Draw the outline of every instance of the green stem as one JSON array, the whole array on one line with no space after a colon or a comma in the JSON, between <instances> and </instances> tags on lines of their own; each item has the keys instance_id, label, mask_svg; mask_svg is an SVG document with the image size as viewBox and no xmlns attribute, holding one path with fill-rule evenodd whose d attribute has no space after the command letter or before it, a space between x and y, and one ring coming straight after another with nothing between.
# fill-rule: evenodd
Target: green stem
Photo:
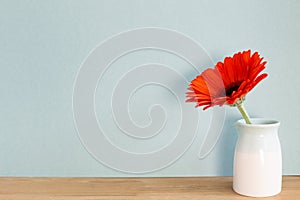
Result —
<instances>
[{"instance_id":1,"label":"green stem","mask_svg":"<svg viewBox=\"0 0 300 200\"><path fill-rule=\"evenodd\" d=\"M251 124L249 117L249 116L246 111L243 105L243 103L241 103L237 105L237 107L242 115L244 119L247 124Z\"/></svg>"}]
</instances>

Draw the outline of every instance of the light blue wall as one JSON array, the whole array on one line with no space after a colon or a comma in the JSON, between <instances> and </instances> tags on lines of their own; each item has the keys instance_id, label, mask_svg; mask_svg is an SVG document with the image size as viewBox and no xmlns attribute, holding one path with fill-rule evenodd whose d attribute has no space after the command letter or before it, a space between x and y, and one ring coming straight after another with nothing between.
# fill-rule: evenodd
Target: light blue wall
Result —
<instances>
[{"instance_id":1,"label":"light blue wall","mask_svg":"<svg viewBox=\"0 0 300 200\"><path fill-rule=\"evenodd\" d=\"M73 85L79 68L90 52L100 43L113 35L126 30L143 27L158 27L176 30L189 36L202 45L211 57L214 63L238 51L249 49L258 50L268 62L267 66L268 78L248 95L246 106L251 116L273 118L281 121L280 134L283 156L283 174L300 174L300 109L299 104L300 78L299 54L300 44L300 1L290 0L241 1L237 0L223 1L210 0L194 1L160 1L122 0L116 1L106 0L101 1L57 0L42 1L26 0L22 1L0 0L0 7L0 124L0 176L133 176L113 170L101 164L88 153L80 141L74 124L72 108L72 97ZM221 137L211 154L201 161L198 157L199 149L203 141L203 135L199 132L191 146L180 159L164 169L142 176L184 176L231 175L234 146L237 137L232 123L241 117L235 108L226 107L226 121ZM177 69L186 64L176 57L154 51L146 51L140 54L131 55L123 62L124 67L141 60L150 63L152 58L156 61L167 61ZM117 136L113 135L115 141L126 147L130 145L126 140L119 141ZM201 112L201 116L211 117L211 111ZM188 78L191 80L196 74L192 71ZM159 143L151 144L156 148ZM162 138L166 143L168 138ZM137 147L142 151L144 147ZM147 88L151 94L151 88Z\"/></svg>"}]
</instances>

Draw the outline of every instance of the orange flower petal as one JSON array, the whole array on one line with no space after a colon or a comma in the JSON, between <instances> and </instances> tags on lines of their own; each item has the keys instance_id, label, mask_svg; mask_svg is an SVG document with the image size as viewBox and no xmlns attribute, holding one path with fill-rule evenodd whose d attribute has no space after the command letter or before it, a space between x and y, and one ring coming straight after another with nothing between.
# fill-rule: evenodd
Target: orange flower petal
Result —
<instances>
[{"instance_id":1,"label":"orange flower petal","mask_svg":"<svg viewBox=\"0 0 300 200\"><path fill-rule=\"evenodd\" d=\"M223 62L218 62L213 69L209 68L204 71L192 81L188 88L189 92L186 92L187 102L195 102L197 107L201 106L205 106L204 110L216 105L222 106L225 104L233 104L242 98L256 86L262 80L267 77L266 73L259 75L265 68L266 63L260 55L256 51L251 56L251 50L246 50L248 51L239 52L233 55L233 57L226 57Z\"/></svg>"}]
</instances>

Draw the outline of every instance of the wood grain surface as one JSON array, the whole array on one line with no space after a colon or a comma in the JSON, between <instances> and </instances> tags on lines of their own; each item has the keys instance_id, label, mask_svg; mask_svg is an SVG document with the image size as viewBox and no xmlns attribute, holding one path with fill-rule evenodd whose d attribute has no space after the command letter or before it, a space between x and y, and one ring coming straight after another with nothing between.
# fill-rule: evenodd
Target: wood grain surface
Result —
<instances>
[{"instance_id":1,"label":"wood grain surface","mask_svg":"<svg viewBox=\"0 0 300 200\"><path fill-rule=\"evenodd\" d=\"M47 199L56 200L87 200L116 199L120 200L153 199L163 200L166 199L171 200L175 199L186 200L213 200L256 199L258 198L245 197L237 194L232 190L232 177L206 177L184 178L13 178L11 177L5 178L0 178L0 200L20 199L41 200ZM283 185L282 192L278 195L272 197L262 198L265 200L273 199L271 200L300 199L300 176L287 176L283 178Z\"/></svg>"}]
</instances>

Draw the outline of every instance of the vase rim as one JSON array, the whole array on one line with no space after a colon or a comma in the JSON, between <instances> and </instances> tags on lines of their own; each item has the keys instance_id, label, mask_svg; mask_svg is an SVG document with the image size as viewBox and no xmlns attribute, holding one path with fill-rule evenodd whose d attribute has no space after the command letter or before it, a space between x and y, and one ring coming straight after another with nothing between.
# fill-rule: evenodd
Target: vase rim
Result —
<instances>
[{"instance_id":1,"label":"vase rim","mask_svg":"<svg viewBox=\"0 0 300 200\"><path fill-rule=\"evenodd\" d=\"M241 119L236 122L237 126L238 125L253 127L264 127L275 126L279 126L280 124L281 123L277 120L265 118L250 118L250 120L252 124L246 124L244 119Z\"/></svg>"}]
</instances>

